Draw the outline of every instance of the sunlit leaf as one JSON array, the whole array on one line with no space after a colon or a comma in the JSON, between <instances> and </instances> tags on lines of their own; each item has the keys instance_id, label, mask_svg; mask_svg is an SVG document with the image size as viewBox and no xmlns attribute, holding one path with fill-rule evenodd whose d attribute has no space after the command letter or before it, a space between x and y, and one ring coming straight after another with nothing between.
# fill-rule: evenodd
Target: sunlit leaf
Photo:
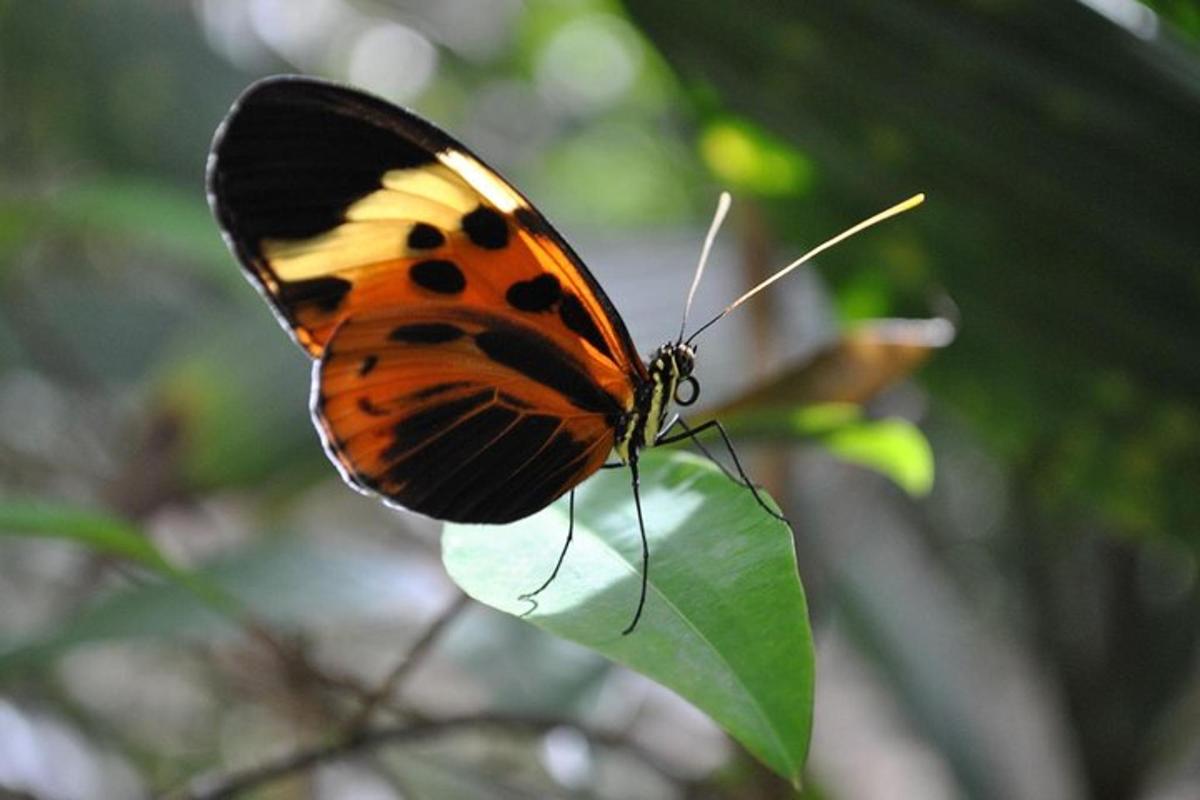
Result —
<instances>
[{"instance_id":1,"label":"sunlit leaf","mask_svg":"<svg viewBox=\"0 0 1200 800\"><path fill-rule=\"evenodd\" d=\"M701 134L699 144L701 156L716 176L733 187L745 189L767 196L803 193L813 182L814 168L812 162L792 146L782 142L746 120L723 118L708 125Z\"/></svg>"},{"instance_id":2,"label":"sunlit leaf","mask_svg":"<svg viewBox=\"0 0 1200 800\"><path fill-rule=\"evenodd\" d=\"M838 428L820 437L820 441L831 452L843 460L863 466L885 475L910 494L922 497L932 489L934 478L934 465L932 452L928 441L917 427L905 420L894 418L875 421L867 421Z\"/></svg>"},{"instance_id":3,"label":"sunlit leaf","mask_svg":"<svg viewBox=\"0 0 1200 800\"><path fill-rule=\"evenodd\" d=\"M896 418L875 420L864 418L861 407L850 403L828 403L795 408L760 409L752 414L732 415L724 420L727 429L734 434L776 441L792 439L817 443L844 460L881 473L912 495L923 496L932 488L934 477L934 460L931 446L919 428L907 420Z\"/></svg>"},{"instance_id":4,"label":"sunlit leaf","mask_svg":"<svg viewBox=\"0 0 1200 800\"><path fill-rule=\"evenodd\" d=\"M648 452L642 456L642 499L651 556L646 611L633 634L622 636L638 599L641 563L637 518L626 471L605 471L593 477L577 490L574 541L556 581L538 597L536 608L518 596L538 586L550 573L567 530L567 504L563 500L538 514L499 530L493 526L447 525L443 537L443 559L452 578L472 597L506 612L519 615L553 633L589 647L668 686L700 708L775 772L798 781L807 752L812 711L813 652L804 594L799 581L790 529L761 510L750 493L727 479L710 463L683 453Z\"/></svg>"}]
</instances>

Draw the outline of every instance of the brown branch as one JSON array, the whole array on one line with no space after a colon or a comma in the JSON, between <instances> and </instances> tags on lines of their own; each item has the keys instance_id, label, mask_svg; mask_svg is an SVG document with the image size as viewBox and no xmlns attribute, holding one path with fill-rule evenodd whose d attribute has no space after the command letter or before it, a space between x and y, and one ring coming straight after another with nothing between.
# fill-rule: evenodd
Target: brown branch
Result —
<instances>
[{"instance_id":1,"label":"brown branch","mask_svg":"<svg viewBox=\"0 0 1200 800\"><path fill-rule=\"evenodd\" d=\"M672 781L683 782L654 757L626 739L623 735L590 729L575 721L552 717L516 716L488 713L481 713L433 720L419 719L395 726L362 729L324 744L294 751L279 758L244 770L198 779L181 791L162 795L162 800L227 800L252 789L324 763L371 751L384 745L425 739L473 728L499 728L537 735L562 726L575 728L593 743L627 750Z\"/></svg>"},{"instance_id":2,"label":"brown branch","mask_svg":"<svg viewBox=\"0 0 1200 800\"><path fill-rule=\"evenodd\" d=\"M363 705L348 725L347 736L353 736L355 731L365 728L370 721L372 715L380 704L387 702L415 667L420 664L448 626L458 618L469 602L468 596L460 592L441 614L434 620L418 640L414 643L406 657L399 662L380 684L363 698Z\"/></svg>"}]
</instances>

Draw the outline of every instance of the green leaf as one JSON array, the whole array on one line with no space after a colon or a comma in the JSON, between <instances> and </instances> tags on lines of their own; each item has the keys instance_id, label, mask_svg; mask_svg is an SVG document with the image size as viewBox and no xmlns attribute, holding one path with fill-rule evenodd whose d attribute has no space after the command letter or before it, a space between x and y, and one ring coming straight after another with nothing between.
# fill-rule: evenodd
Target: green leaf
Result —
<instances>
[{"instance_id":1,"label":"green leaf","mask_svg":"<svg viewBox=\"0 0 1200 800\"><path fill-rule=\"evenodd\" d=\"M162 180L133 178L128 176L100 176L89 181L66 185L44 200L42 206L31 205L30 212L50 215L60 230L78 234L93 233L124 242L160 250L175 257L177 267L196 261L215 268L204 275L234 282L226 269L228 256L215 229L201 192L183 191Z\"/></svg>"},{"instance_id":2,"label":"green leaf","mask_svg":"<svg viewBox=\"0 0 1200 800\"><path fill-rule=\"evenodd\" d=\"M43 631L18 641L4 642L0 648L0 675L42 664L75 647L102 641L155 638L183 638L216 640L236 634L244 621L251 619L281 626L337 624L409 608L421 602L425 566L406 553L367 551L340 543L337 547L315 545L293 537L279 535L251 545L193 573L173 573L184 580L149 582L117 590ZM196 587L223 599L225 607L215 606ZM224 610L236 606L236 620Z\"/></svg>"},{"instance_id":3,"label":"green leaf","mask_svg":"<svg viewBox=\"0 0 1200 800\"><path fill-rule=\"evenodd\" d=\"M817 442L839 458L877 472L890 479L912 496L925 496L932 488L935 474L932 448L920 429L909 421L899 418L889 418L878 420L863 419L861 407L850 403L827 403L798 408L766 409L735 416L727 420L726 428L732 433L754 437L776 439L790 437Z\"/></svg>"},{"instance_id":4,"label":"green leaf","mask_svg":"<svg viewBox=\"0 0 1200 800\"><path fill-rule=\"evenodd\" d=\"M145 567L175 583L197 598L211 610L228 617L239 617L242 613L238 602L231 596L199 575L181 570L170 563L144 534L131 522L106 514L59 505L28 503L0 503L0 536L9 535L37 536L71 541L102 554L126 559Z\"/></svg>"},{"instance_id":5,"label":"green leaf","mask_svg":"<svg viewBox=\"0 0 1200 800\"><path fill-rule=\"evenodd\" d=\"M798 577L791 530L764 512L746 489L728 480L714 465L683 452L646 452L641 459L642 502L650 550L649 587L644 614L633 634L622 636L638 601L642 551L628 472L601 471L577 490L574 540L558 577L537 599L536 609L518 596L537 587L550 574L568 528L566 500L507 527L447 524L443 536L443 560L452 578L476 600L525 619L561 637L583 644L660 682L699 707L770 768L794 782L800 779L808 748L812 714L813 654L805 597Z\"/></svg>"},{"instance_id":6,"label":"green leaf","mask_svg":"<svg viewBox=\"0 0 1200 800\"><path fill-rule=\"evenodd\" d=\"M806 193L813 185L815 169L812 161L790 144L776 138L747 120L725 117L709 123L700 135L699 144L700 154L707 165L719 179L735 188L748 190L764 196L781 196Z\"/></svg>"},{"instance_id":7,"label":"green leaf","mask_svg":"<svg viewBox=\"0 0 1200 800\"><path fill-rule=\"evenodd\" d=\"M160 572L172 569L165 559L135 525L110 515L63 506L45 504L0 502L0 536L9 535L35 536L70 540L103 554L125 558Z\"/></svg>"},{"instance_id":8,"label":"green leaf","mask_svg":"<svg viewBox=\"0 0 1200 800\"><path fill-rule=\"evenodd\" d=\"M909 494L915 496L926 496L932 488L934 479L934 465L932 451L927 440L919 429L907 420L892 418L875 421L865 421L835 429L819 439L823 445L841 459L871 469L888 477Z\"/></svg>"}]
</instances>

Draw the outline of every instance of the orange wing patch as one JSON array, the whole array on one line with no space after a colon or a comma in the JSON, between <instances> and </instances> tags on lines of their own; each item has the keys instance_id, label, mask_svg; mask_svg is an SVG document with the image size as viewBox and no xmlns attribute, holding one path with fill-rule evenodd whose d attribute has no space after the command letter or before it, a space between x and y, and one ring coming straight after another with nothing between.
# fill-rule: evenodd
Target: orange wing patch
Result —
<instances>
[{"instance_id":1,"label":"orange wing patch","mask_svg":"<svg viewBox=\"0 0 1200 800\"><path fill-rule=\"evenodd\" d=\"M246 90L218 131L207 171L210 201L228 243L294 339L318 362L314 372L313 415L331 457L349 482L434 518L504 523L536 512L600 467L649 378L619 315L579 258L524 197L459 143L418 116L354 90L308 79L287 78L262 81Z\"/></svg>"},{"instance_id":2,"label":"orange wing patch","mask_svg":"<svg viewBox=\"0 0 1200 800\"><path fill-rule=\"evenodd\" d=\"M614 421L623 412L617 399L594 384L583 366L534 329L458 309L432 309L426 316L399 319L386 313L356 317L342 324L329 342L318 368L319 387L313 398L313 413L329 452L349 482L398 502L401 506L441 519L500 523L522 518L553 501L599 468L613 447Z\"/></svg>"},{"instance_id":3,"label":"orange wing patch","mask_svg":"<svg viewBox=\"0 0 1200 800\"><path fill-rule=\"evenodd\" d=\"M514 188L449 136L419 118L353 90L294 79L261 83L247 91L218 134L209 174L211 199L230 243L300 345L316 358L340 322L356 313L390 307L401 313L447 297L479 311L525 317L579 358L604 362L623 373L644 376L644 368L620 319L596 281L552 227Z\"/></svg>"},{"instance_id":4,"label":"orange wing patch","mask_svg":"<svg viewBox=\"0 0 1200 800\"><path fill-rule=\"evenodd\" d=\"M347 222L310 240L264 240L262 253L271 275L291 298L304 298L289 309L298 339L316 356L340 321L359 312L384 308L421 309L434 302L451 299L456 305L491 313L525 317L581 360L602 361L613 369L624 371L628 362L616 329L603 324L602 306L578 272L545 237L518 223L518 215L502 213L489 205L462 180L440 165L385 175L384 187L351 205L345 212ZM290 287L334 285L347 287L335 297L309 296ZM430 193L426 197L412 193L416 187Z\"/></svg>"}]
</instances>

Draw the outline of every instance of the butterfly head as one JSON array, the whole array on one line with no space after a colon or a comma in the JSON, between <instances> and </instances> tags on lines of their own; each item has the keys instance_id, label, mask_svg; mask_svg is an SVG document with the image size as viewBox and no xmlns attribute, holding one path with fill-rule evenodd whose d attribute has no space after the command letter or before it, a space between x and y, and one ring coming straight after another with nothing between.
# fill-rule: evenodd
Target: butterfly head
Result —
<instances>
[{"instance_id":1,"label":"butterfly head","mask_svg":"<svg viewBox=\"0 0 1200 800\"><path fill-rule=\"evenodd\" d=\"M647 363L648 381L642 384L636 396L634 408L627 414L619 428L615 448L622 461L628 462L638 449L654 445L665 424L671 401L684 407L692 404L699 398L699 385L692 374L695 361L695 348L687 343L675 341L666 343L657 349Z\"/></svg>"},{"instance_id":2,"label":"butterfly head","mask_svg":"<svg viewBox=\"0 0 1200 800\"><path fill-rule=\"evenodd\" d=\"M658 394L661 401L655 410L665 419L668 401L673 401L680 406L688 406L693 404L699 396L699 383L692 374L695 362L695 349L692 345L681 342L668 342L660 347L654 354L648 366L654 393Z\"/></svg>"}]
</instances>

